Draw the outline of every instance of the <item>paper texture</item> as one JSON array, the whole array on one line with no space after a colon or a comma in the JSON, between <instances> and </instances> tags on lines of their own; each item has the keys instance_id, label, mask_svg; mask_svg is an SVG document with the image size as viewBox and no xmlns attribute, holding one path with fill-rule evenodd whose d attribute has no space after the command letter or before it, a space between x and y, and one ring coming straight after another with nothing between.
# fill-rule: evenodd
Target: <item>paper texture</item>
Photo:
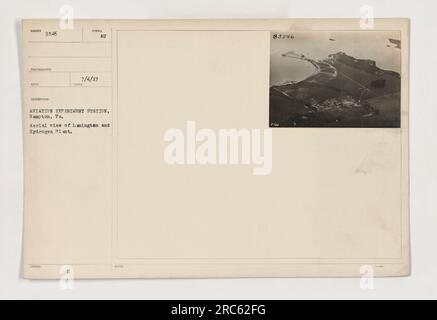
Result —
<instances>
[{"instance_id":1,"label":"paper texture","mask_svg":"<svg viewBox=\"0 0 437 320\"><path fill-rule=\"evenodd\" d=\"M408 107L409 25L406 19L375 19L374 29L364 30L356 19L318 20L175 20L169 21L75 20L72 28L61 28L58 20L23 20L23 62L25 165L25 277L30 279L59 278L67 273L77 278L243 277L318 277L407 276L410 271L408 163Z\"/></svg>"}]
</instances>

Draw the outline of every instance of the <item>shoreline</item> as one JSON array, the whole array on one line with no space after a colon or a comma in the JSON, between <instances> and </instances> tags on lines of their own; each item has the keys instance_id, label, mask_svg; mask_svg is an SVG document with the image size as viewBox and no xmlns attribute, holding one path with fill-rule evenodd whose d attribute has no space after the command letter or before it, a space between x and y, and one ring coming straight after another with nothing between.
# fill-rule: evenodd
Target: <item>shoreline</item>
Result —
<instances>
[{"instance_id":1,"label":"shoreline","mask_svg":"<svg viewBox=\"0 0 437 320\"><path fill-rule=\"evenodd\" d=\"M311 64L315 69L312 73L303 79L298 81L290 80L285 81L280 83L270 85L270 87L277 87L287 85L293 85L305 81L310 78L320 73L322 69L318 66L316 61L307 58L303 56L303 57L295 53L285 53L281 55L281 57L285 57L307 62Z\"/></svg>"},{"instance_id":2,"label":"shoreline","mask_svg":"<svg viewBox=\"0 0 437 320\"><path fill-rule=\"evenodd\" d=\"M291 81L293 80L282 82L284 83L274 84L269 87L278 87L286 85L295 85L304 82L313 77L317 76L318 74L325 73L322 67L318 61L311 59L293 52L290 52L282 54L282 57L285 57L307 62L311 64L315 68L314 72L305 78L301 80L297 81ZM333 73L333 78L337 76L337 71L333 66L326 62L322 62L328 65L335 70Z\"/></svg>"}]
</instances>

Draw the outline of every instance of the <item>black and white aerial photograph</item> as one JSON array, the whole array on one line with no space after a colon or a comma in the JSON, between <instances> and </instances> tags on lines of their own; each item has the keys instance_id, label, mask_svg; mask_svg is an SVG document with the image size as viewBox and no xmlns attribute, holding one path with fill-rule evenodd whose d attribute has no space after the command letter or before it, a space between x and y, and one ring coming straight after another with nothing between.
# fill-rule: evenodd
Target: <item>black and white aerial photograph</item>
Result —
<instances>
[{"instance_id":1,"label":"black and white aerial photograph","mask_svg":"<svg viewBox=\"0 0 437 320\"><path fill-rule=\"evenodd\" d=\"M270 96L269 117L270 127L310 127L371 128L401 128L401 39L399 31L366 31L335 31L271 32L270 81Z\"/></svg>"}]
</instances>

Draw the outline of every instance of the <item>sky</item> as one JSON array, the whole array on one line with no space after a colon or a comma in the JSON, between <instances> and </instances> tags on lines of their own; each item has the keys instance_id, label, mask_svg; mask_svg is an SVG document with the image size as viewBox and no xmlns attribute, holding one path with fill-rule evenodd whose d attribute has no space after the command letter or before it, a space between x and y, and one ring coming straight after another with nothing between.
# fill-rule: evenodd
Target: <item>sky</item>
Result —
<instances>
[{"instance_id":1,"label":"sky","mask_svg":"<svg viewBox=\"0 0 437 320\"><path fill-rule=\"evenodd\" d=\"M393 39L400 40L400 32L394 31L305 31L303 32L293 32L294 39L271 40L271 80L272 84L280 84L287 80L298 81L302 80L314 72L314 68L307 62L282 56L282 54L291 51L301 54L315 60L321 60L326 58L331 54L343 52L358 59L368 59L376 61L377 66L381 69L395 71L400 73L401 65L401 50L388 40Z\"/></svg>"}]
</instances>

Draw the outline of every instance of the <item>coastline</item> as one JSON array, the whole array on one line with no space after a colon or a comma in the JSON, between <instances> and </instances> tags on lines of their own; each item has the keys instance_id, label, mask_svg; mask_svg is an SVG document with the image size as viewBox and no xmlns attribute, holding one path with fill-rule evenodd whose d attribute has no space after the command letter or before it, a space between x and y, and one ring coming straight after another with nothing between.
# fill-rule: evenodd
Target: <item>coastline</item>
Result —
<instances>
[{"instance_id":1,"label":"coastline","mask_svg":"<svg viewBox=\"0 0 437 320\"><path fill-rule=\"evenodd\" d=\"M333 66L326 62L319 62L315 60L306 57L302 54L298 54L294 52L289 52L282 54L282 57L285 57L294 59L307 62L311 64L315 69L312 74L309 75L305 78L298 81L286 81L280 84L275 84L270 86L272 87L276 87L293 84L294 85L307 81L316 76L322 73L329 74L329 72L325 72L324 73L322 64L328 65L330 69L334 69L334 71L330 73L333 75L329 78L335 78L337 75L337 70Z\"/></svg>"},{"instance_id":2,"label":"coastline","mask_svg":"<svg viewBox=\"0 0 437 320\"><path fill-rule=\"evenodd\" d=\"M270 85L270 87L278 87L286 85L290 85L297 84L301 82L305 81L314 76L315 76L321 72L321 68L318 65L316 61L307 58L302 55L299 55L293 52L288 52L280 55L282 56L280 57L285 57L294 59L300 61L308 62L310 64L315 68L313 72L306 77L299 80L287 80Z\"/></svg>"}]
</instances>

